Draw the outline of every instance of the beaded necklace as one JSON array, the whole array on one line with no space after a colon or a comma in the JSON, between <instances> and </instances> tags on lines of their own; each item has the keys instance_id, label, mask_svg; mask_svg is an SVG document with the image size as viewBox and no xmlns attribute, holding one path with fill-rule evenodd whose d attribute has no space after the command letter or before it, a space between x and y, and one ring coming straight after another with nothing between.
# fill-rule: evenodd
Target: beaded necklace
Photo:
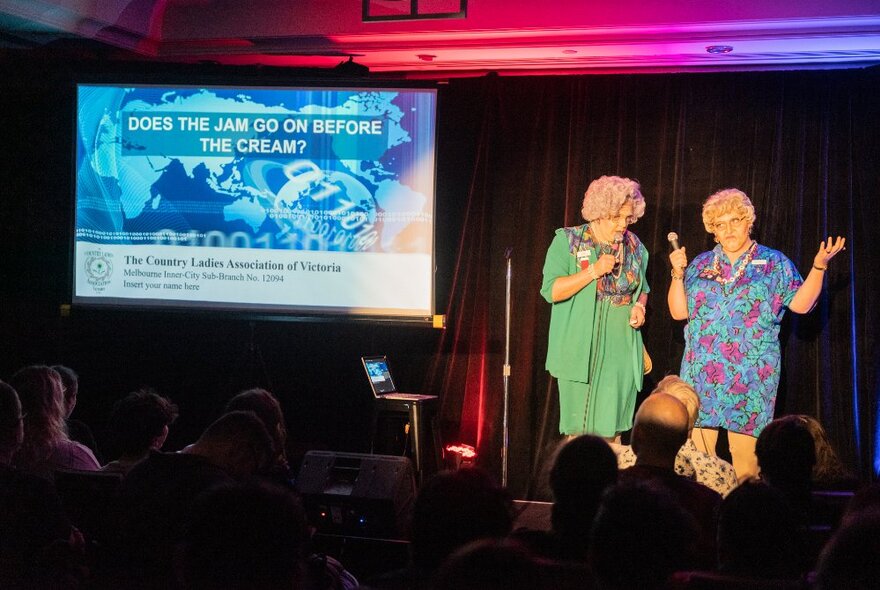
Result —
<instances>
[{"instance_id":1,"label":"beaded necklace","mask_svg":"<svg viewBox=\"0 0 880 590\"><path fill-rule=\"evenodd\" d=\"M722 290L727 294L729 294L727 287L733 285L744 275L745 271L751 263L757 248L757 242L753 241L740 262L736 271L726 278L722 277L720 265L720 252L716 251L714 255L712 264L709 270L711 277L722 286Z\"/></svg>"}]
</instances>

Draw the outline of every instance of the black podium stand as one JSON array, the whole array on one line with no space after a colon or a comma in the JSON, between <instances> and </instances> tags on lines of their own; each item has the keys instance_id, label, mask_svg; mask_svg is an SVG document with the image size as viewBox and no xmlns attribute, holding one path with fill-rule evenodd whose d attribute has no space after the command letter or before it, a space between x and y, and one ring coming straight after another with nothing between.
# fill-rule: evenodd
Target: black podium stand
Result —
<instances>
[{"instance_id":1,"label":"black podium stand","mask_svg":"<svg viewBox=\"0 0 880 590\"><path fill-rule=\"evenodd\" d=\"M410 457L413 463L419 485L428 477L437 471L440 465L440 448L439 433L436 427L438 400L437 396L423 396L422 399L403 399L391 397L379 397L374 399L371 434L371 452L375 454L388 455L401 455Z\"/></svg>"}]
</instances>

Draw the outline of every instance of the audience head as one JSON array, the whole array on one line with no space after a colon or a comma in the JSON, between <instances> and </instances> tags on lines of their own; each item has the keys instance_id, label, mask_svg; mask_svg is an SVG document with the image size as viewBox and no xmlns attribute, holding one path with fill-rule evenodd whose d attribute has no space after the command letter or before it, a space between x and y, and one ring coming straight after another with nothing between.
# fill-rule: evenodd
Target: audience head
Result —
<instances>
[{"instance_id":1,"label":"audience head","mask_svg":"<svg viewBox=\"0 0 880 590\"><path fill-rule=\"evenodd\" d=\"M286 447L287 435L284 417L280 404L275 396L267 390L259 388L254 388L242 392L233 397L227 404L225 412L238 411L251 411L262 421L273 441L274 453L279 462L286 463Z\"/></svg>"},{"instance_id":2,"label":"audience head","mask_svg":"<svg viewBox=\"0 0 880 590\"><path fill-rule=\"evenodd\" d=\"M538 564L525 547L514 541L507 539L485 539L470 543L454 552L437 571L430 586L431 590L534 590L543 586Z\"/></svg>"},{"instance_id":3,"label":"audience head","mask_svg":"<svg viewBox=\"0 0 880 590\"><path fill-rule=\"evenodd\" d=\"M603 439L590 435L582 435L563 445L557 454L550 473L550 485L553 493L554 503L552 511L552 519L553 529L564 538L573 540L577 539L584 550L583 557L588 543L589 531L604 490L616 482L618 473L617 459L613 451Z\"/></svg>"},{"instance_id":4,"label":"audience head","mask_svg":"<svg viewBox=\"0 0 880 590\"><path fill-rule=\"evenodd\" d=\"M234 411L226 413L209 426L197 441L183 452L203 456L224 469L235 479L245 479L262 471L270 463L273 450L272 440L263 424L253 412Z\"/></svg>"},{"instance_id":5,"label":"audience head","mask_svg":"<svg viewBox=\"0 0 880 590\"><path fill-rule=\"evenodd\" d=\"M598 587L603 589L660 588L673 572L689 568L693 553L692 539L697 537L697 525L692 515L681 507L674 495L663 485L653 481L630 480L610 488L603 498L592 529L589 558Z\"/></svg>"},{"instance_id":6,"label":"audience head","mask_svg":"<svg viewBox=\"0 0 880 590\"><path fill-rule=\"evenodd\" d=\"M662 392L671 395L680 401L685 407L688 413L689 421L689 430L693 428L697 420L699 414L700 404L699 396L691 385L676 375L668 375L659 381L652 393Z\"/></svg>"},{"instance_id":7,"label":"audience head","mask_svg":"<svg viewBox=\"0 0 880 590\"><path fill-rule=\"evenodd\" d=\"M812 470L812 476L813 482L819 485L826 485L831 486L852 479L852 475L839 458L822 424L814 417L802 414L797 416L806 426L813 438L816 460Z\"/></svg>"},{"instance_id":8,"label":"audience head","mask_svg":"<svg viewBox=\"0 0 880 590\"><path fill-rule=\"evenodd\" d=\"M756 479L751 479L744 482L730 493L722 502L719 513L718 532L719 569L726 574L762 578L795 578L799 576L798 521L783 493Z\"/></svg>"},{"instance_id":9,"label":"audience head","mask_svg":"<svg viewBox=\"0 0 880 590\"><path fill-rule=\"evenodd\" d=\"M880 562L877 558L880 553L880 512L864 512L859 519L845 522L825 546L818 561L814 588L818 590L865 590L876 587L880 578Z\"/></svg>"},{"instance_id":10,"label":"audience head","mask_svg":"<svg viewBox=\"0 0 880 590\"><path fill-rule=\"evenodd\" d=\"M191 590L286 590L302 587L304 558L307 539L304 512L295 496L288 491L265 484L250 484L219 487L204 493L196 503L179 552L178 575L184 588Z\"/></svg>"},{"instance_id":11,"label":"audience head","mask_svg":"<svg viewBox=\"0 0 880 590\"><path fill-rule=\"evenodd\" d=\"M659 392L647 397L637 412L632 432L632 448L637 457L637 465L650 465L672 469L678 452L687 439L689 428L689 419L686 407L676 398L666 393Z\"/></svg>"},{"instance_id":12,"label":"audience head","mask_svg":"<svg viewBox=\"0 0 880 590\"><path fill-rule=\"evenodd\" d=\"M143 457L151 450L160 450L167 436L170 424L177 418L178 410L175 404L151 390L140 390L129 394L115 404L110 420L111 427L121 456L128 457Z\"/></svg>"},{"instance_id":13,"label":"audience head","mask_svg":"<svg viewBox=\"0 0 880 590\"><path fill-rule=\"evenodd\" d=\"M77 403L79 376L70 368L63 365L53 365L52 367L59 375L61 379L63 388L65 411L65 417L69 417L72 413Z\"/></svg>"},{"instance_id":14,"label":"audience head","mask_svg":"<svg viewBox=\"0 0 880 590\"><path fill-rule=\"evenodd\" d=\"M800 488L805 488L809 491L813 467L816 460L814 440L806 424L798 416L790 415L774 420L767 425L758 437L755 450L761 472L761 477L773 485L779 487L785 491L794 491Z\"/></svg>"},{"instance_id":15,"label":"audience head","mask_svg":"<svg viewBox=\"0 0 880 590\"><path fill-rule=\"evenodd\" d=\"M412 526L412 557L415 565L426 570L434 570L451 553L468 542L483 538L500 538L510 533L512 525L512 503L506 491L495 484L484 471L474 468L466 468L451 472L445 472L435 475L424 484L415 501Z\"/></svg>"},{"instance_id":16,"label":"audience head","mask_svg":"<svg viewBox=\"0 0 880 590\"><path fill-rule=\"evenodd\" d=\"M68 439L65 426L66 411L63 395L63 387L60 375L53 369L44 365L33 365L21 369L12 376L10 384L18 394L25 417L24 424L24 440L14 459L18 466L28 468L48 459L57 443Z\"/></svg>"},{"instance_id":17,"label":"audience head","mask_svg":"<svg viewBox=\"0 0 880 590\"><path fill-rule=\"evenodd\" d=\"M0 463L8 463L12 456L22 443L24 433L21 406L17 393L11 386L0 380Z\"/></svg>"}]
</instances>

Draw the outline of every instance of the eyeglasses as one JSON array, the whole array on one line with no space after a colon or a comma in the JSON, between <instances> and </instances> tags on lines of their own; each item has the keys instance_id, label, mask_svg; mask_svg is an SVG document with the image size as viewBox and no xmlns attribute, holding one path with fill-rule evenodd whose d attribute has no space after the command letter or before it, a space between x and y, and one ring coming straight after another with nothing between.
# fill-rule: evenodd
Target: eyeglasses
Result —
<instances>
[{"instance_id":1,"label":"eyeglasses","mask_svg":"<svg viewBox=\"0 0 880 590\"><path fill-rule=\"evenodd\" d=\"M616 224L622 222L628 225L635 223L638 219L632 215L627 216L625 215L617 215L608 219Z\"/></svg>"},{"instance_id":2,"label":"eyeglasses","mask_svg":"<svg viewBox=\"0 0 880 590\"><path fill-rule=\"evenodd\" d=\"M730 219L726 221L716 221L711 227L716 231L724 231L729 227L733 229L739 228L747 221L746 218L739 217L735 217Z\"/></svg>"}]
</instances>

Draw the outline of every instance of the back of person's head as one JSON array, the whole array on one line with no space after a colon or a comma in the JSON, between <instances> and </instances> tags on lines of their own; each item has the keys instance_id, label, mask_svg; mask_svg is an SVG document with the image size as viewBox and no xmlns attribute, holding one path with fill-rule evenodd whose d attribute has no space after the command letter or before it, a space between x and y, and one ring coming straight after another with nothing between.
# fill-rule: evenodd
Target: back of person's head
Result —
<instances>
[{"instance_id":1,"label":"back of person's head","mask_svg":"<svg viewBox=\"0 0 880 590\"><path fill-rule=\"evenodd\" d=\"M661 588L671 573L690 567L693 554L692 540L697 536L697 525L693 518L679 503L675 497L667 488L656 482L631 480L617 484L608 490L603 498L593 526L588 557L599 589Z\"/></svg>"},{"instance_id":2,"label":"back of person's head","mask_svg":"<svg viewBox=\"0 0 880 590\"><path fill-rule=\"evenodd\" d=\"M804 487L809 488L812 475L812 470L816 460L814 440L805 423L797 416L792 415L779 418L769 423L760 434L756 443L755 453L757 457L762 478L766 480L772 485L788 490Z\"/></svg>"},{"instance_id":3,"label":"back of person's head","mask_svg":"<svg viewBox=\"0 0 880 590\"><path fill-rule=\"evenodd\" d=\"M205 430L199 439L191 448L192 453L205 456L228 471L233 477L241 479L254 475L270 464L273 451L273 443L263 423L253 412L233 411L221 416Z\"/></svg>"},{"instance_id":4,"label":"back of person's head","mask_svg":"<svg viewBox=\"0 0 880 590\"><path fill-rule=\"evenodd\" d=\"M812 471L812 479L817 486L832 487L853 478L852 473L844 466L834 448L821 422L812 416L802 414L797 416L806 426L813 438L816 458Z\"/></svg>"},{"instance_id":5,"label":"back of person's head","mask_svg":"<svg viewBox=\"0 0 880 590\"><path fill-rule=\"evenodd\" d=\"M877 588L880 575L880 512L863 512L859 519L845 522L832 537L821 553L816 570L815 589L820 590L864 590Z\"/></svg>"},{"instance_id":6,"label":"back of person's head","mask_svg":"<svg viewBox=\"0 0 880 590\"><path fill-rule=\"evenodd\" d=\"M289 491L264 484L250 484L219 487L204 493L196 503L181 546L178 573L182 586L189 590L287 590L301 587L306 539L305 515L297 498Z\"/></svg>"},{"instance_id":7,"label":"back of person's head","mask_svg":"<svg viewBox=\"0 0 880 590\"><path fill-rule=\"evenodd\" d=\"M553 494L552 523L554 531L566 538L578 538L584 550L586 549L589 530L604 491L616 482L618 473L617 459L613 451L603 439L590 435L582 435L566 443L557 454L550 475L550 484Z\"/></svg>"},{"instance_id":8,"label":"back of person's head","mask_svg":"<svg viewBox=\"0 0 880 590\"><path fill-rule=\"evenodd\" d=\"M723 500L719 511L718 542L719 568L723 573L747 577L789 579L798 577L800 573L798 537L798 522L792 509L782 492L756 479L751 479L742 483Z\"/></svg>"},{"instance_id":9,"label":"back of person's head","mask_svg":"<svg viewBox=\"0 0 880 590\"><path fill-rule=\"evenodd\" d=\"M145 389L130 393L115 403L110 420L110 426L120 455L130 457L146 455L150 449L159 449L167 436L168 428L178 416L178 407L168 399L159 395L154 391Z\"/></svg>"},{"instance_id":10,"label":"back of person's head","mask_svg":"<svg viewBox=\"0 0 880 590\"><path fill-rule=\"evenodd\" d=\"M242 392L230 399L225 408L226 412L237 411L252 411L264 423L270 436L272 437L276 456L282 461L286 461L286 444L287 434L284 416L279 401L271 392L260 388L254 388Z\"/></svg>"},{"instance_id":11,"label":"back of person's head","mask_svg":"<svg viewBox=\"0 0 880 590\"><path fill-rule=\"evenodd\" d=\"M637 464L646 464L672 467L678 452L687 439L689 428L689 419L686 407L677 398L662 392L648 396L637 411L632 432L632 447L637 457Z\"/></svg>"},{"instance_id":12,"label":"back of person's head","mask_svg":"<svg viewBox=\"0 0 880 590\"><path fill-rule=\"evenodd\" d=\"M467 542L483 538L497 538L509 535L512 525L512 503L506 491L498 486L484 471L474 468L466 468L455 471L437 474L427 481L418 494L415 502L412 525L412 557L415 565L427 570L433 570L453 551Z\"/></svg>"},{"instance_id":13,"label":"back of person's head","mask_svg":"<svg viewBox=\"0 0 880 590\"><path fill-rule=\"evenodd\" d=\"M20 400L15 390L7 383L0 381L0 453L5 454L13 453L21 445L23 438L22 415Z\"/></svg>"},{"instance_id":14,"label":"back of person's head","mask_svg":"<svg viewBox=\"0 0 880 590\"><path fill-rule=\"evenodd\" d=\"M48 459L56 444L67 439L65 424L66 412L64 404L62 379L55 370L45 365L33 365L21 369L12 376L9 383L18 394L25 417L24 424L24 440L14 459L15 463L25 469Z\"/></svg>"},{"instance_id":15,"label":"back of person's head","mask_svg":"<svg viewBox=\"0 0 880 590\"><path fill-rule=\"evenodd\" d=\"M79 377L73 369L63 365L53 365L51 368L55 370L60 376L62 383L64 397L65 415L70 416L76 406L78 393L79 381Z\"/></svg>"},{"instance_id":16,"label":"back of person's head","mask_svg":"<svg viewBox=\"0 0 880 590\"><path fill-rule=\"evenodd\" d=\"M666 393L676 398L684 405L687 410L689 418L689 427L692 428L696 422L699 414L700 403L699 396L691 385L676 375L667 375L658 382L652 394L661 392Z\"/></svg>"},{"instance_id":17,"label":"back of person's head","mask_svg":"<svg viewBox=\"0 0 880 590\"><path fill-rule=\"evenodd\" d=\"M454 552L437 571L430 586L431 590L534 590L542 587L539 565L526 548L519 543L508 539L484 539L469 543Z\"/></svg>"}]
</instances>

